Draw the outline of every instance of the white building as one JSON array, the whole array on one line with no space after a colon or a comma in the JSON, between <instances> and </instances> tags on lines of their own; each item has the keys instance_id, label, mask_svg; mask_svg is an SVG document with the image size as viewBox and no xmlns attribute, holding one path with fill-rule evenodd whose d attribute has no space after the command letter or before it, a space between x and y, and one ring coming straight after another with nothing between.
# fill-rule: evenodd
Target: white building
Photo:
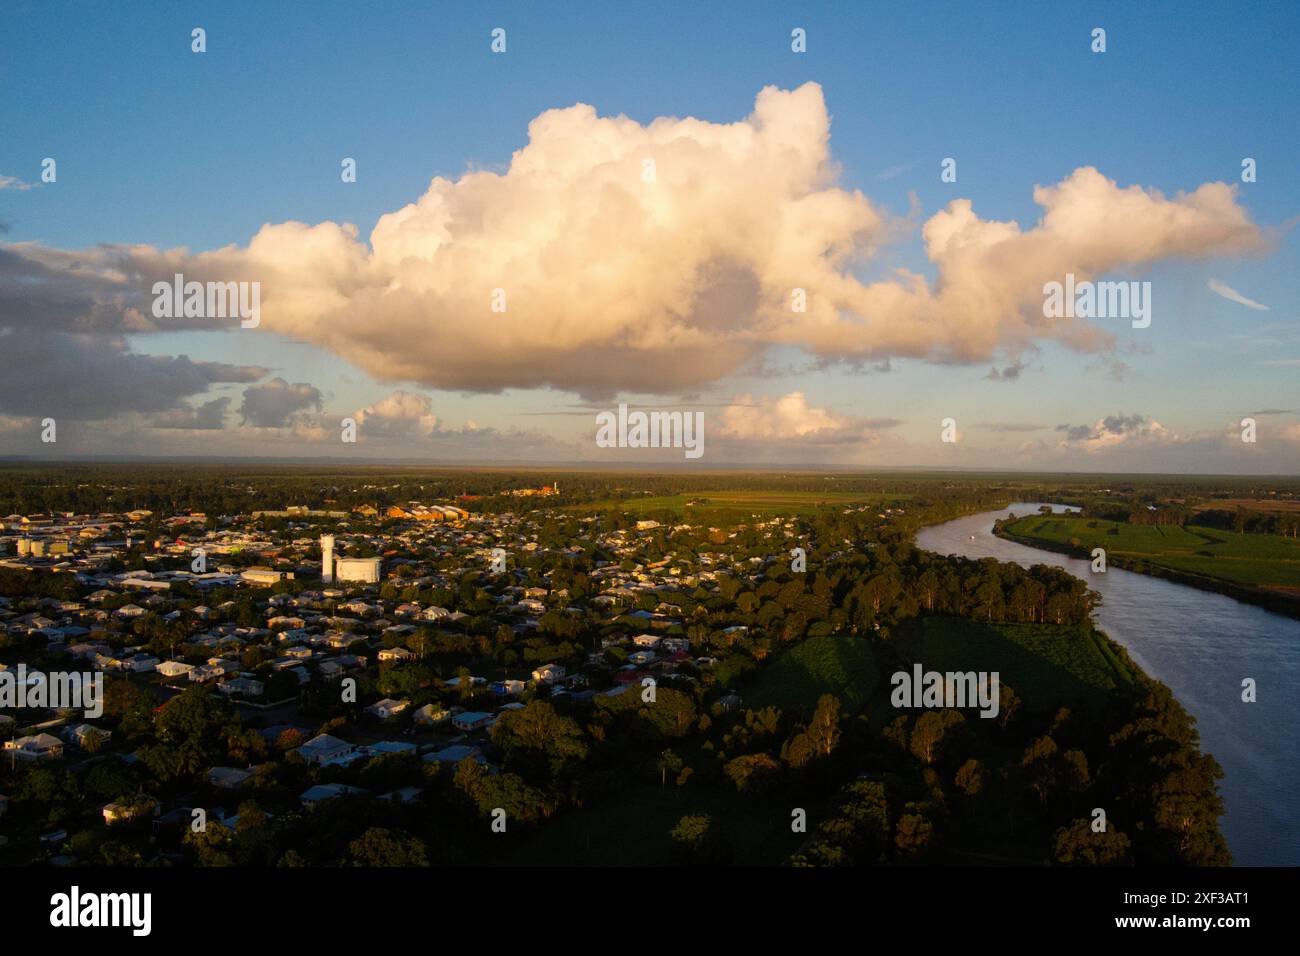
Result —
<instances>
[{"instance_id":1,"label":"white building","mask_svg":"<svg viewBox=\"0 0 1300 956\"><path fill-rule=\"evenodd\" d=\"M535 669L532 673L532 677L536 682L551 684L564 678L566 674L566 669L562 665L551 663Z\"/></svg>"},{"instance_id":2,"label":"white building","mask_svg":"<svg viewBox=\"0 0 1300 956\"><path fill-rule=\"evenodd\" d=\"M353 557L349 558L340 557L335 559L335 572L337 580L367 583L378 583L380 579L380 568L382 559L378 557L366 558Z\"/></svg>"}]
</instances>

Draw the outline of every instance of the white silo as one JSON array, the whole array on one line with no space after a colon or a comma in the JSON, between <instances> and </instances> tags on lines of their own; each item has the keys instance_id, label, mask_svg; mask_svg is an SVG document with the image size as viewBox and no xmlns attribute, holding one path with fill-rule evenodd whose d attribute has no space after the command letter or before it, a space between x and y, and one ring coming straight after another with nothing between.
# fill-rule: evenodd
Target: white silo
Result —
<instances>
[{"instance_id":1,"label":"white silo","mask_svg":"<svg viewBox=\"0 0 1300 956\"><path fill-rule=\"evenodd\" d=\"M335 540L333 535L322 535L320 541L322 556L322 582L329 583L334 580L334 546Z\"/></svg>"}]
</instances>

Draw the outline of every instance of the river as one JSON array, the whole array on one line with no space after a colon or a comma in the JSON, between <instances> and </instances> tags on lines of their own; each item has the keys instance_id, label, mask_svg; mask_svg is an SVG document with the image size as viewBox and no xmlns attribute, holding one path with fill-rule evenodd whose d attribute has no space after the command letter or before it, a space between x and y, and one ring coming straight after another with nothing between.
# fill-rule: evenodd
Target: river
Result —
<instances>
[{"instance_id":1,"label":"river","mask_svg":"<svg viewBox=\"0 0 1300 956\"><path fill-rule=\"evenodd\" d=\"M937 553L1059 567L1086 581L1104 599L1094 614L1100 628L1125 648L1146 673L1166 684L1197 722L1203 750L1214 755L1226 773L1219 786L1228 811L1220 822L1237 866L1300 866L1300 627L1300 622L1227 597L1112 567L1104 574L1091 572L1090 562L1000 539L991 532L995 519L1037 512L1040 503L1016 503L1006 510L986 512L923 529L917 536L918 547ZM1241 683L1246 676L1256 679L1257 703L1243 703Z\"/></svg>"}]
</instances>

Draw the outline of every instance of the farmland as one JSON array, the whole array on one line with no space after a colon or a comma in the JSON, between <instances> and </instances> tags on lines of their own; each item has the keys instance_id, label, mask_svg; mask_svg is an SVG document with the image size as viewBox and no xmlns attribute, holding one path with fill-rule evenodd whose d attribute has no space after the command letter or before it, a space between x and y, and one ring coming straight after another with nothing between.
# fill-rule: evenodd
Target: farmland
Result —
<instances>
[{"instance_id":1,"label":"farmland","mask_svg":"<svg viewBox=\"0 0 1300 956\"><path fill-rule=\"evenodd\" d=\"M1168 569L1186 575L1215 579L1250 588L1263 588L1285 593L1300 588L1300 540L1271 534L1245 534L1191 525L1140 525L1097 519L1033 515L1021 518L1007 525L1004 532L1017 539L1051 549L1083 553L1099 547L1105 549L1108 561L1137 570L1146 570L1146 565Z\"/></svg>"},{"instance_id":2,"label":"farmland","mask_svg":"<svg viewBox=\"0 0 1300 956\"><path fill-rule=\"evenodd\" d=\"M884 495L869 492L782 490L729 490L723 489L680 494L633 497L620 501L601 502L596 506L617 507L630 513L647 515L659 512L670 512L679 517L708 512L728 513L734 517L788 515L806 515L824 508L844 508L902 503L911 496L905 495Z\"/></svg>"}]
</instances>

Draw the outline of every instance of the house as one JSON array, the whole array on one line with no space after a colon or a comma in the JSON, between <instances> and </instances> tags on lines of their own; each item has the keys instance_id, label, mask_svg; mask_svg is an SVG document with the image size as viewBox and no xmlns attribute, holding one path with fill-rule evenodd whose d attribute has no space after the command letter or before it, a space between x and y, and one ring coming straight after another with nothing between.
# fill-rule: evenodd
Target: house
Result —
<instances>
[{"instance_id":1,"label":"house","mask_svg":"<svg viewBox=\"0 0 1300 956\"><path fill-rule=\"evenodd\" d=\"M410 754L414 754L418 749L417 745L409 742L399 741L379 741L363 748L366 754L373 757L377 757Z\"/></svg>"},{"instance_id":2,"label":"house","mask_svg":"<svg viewBox=\"0 0 1300 956\"><path fill-rule=\"evenodd\" d=\"M411 803L417 800L423 792L422 788L412 786L408 786L381 795L378 799L394 803Z\"/></svg>"},{"instance_id":3,"label":"house","mask_svg":"<svg viewBox=\"0 0 1300 956\"><path fill-rule=\"evenodd\" d=\"M365 708L366 712L371 714L382 720L386 720L406 710L410 705L410 701L385 698Z\"/></svg>"},{"instance_id":4,"label":"house","mask_svg":"<svg viewBox=\"0 0 1300 956\"><path fill-rule=\"evenodd\" d=\"M538 668L532 672L532 676L535 681L548 684L553 683L564 678L566 674L566 670L562 665L551 663Z\"/></svg>"},{"instance_id":5,"label":"house","mask_svg":"<svg viewBox=\"0 0 1300 956\"><path fill-rule=\"evenodd\" d=\"M424 762L435 762L447 764L457 764L466 759L476 759L484 763L479 747L461 744L449 746L439 751L427 754L423 758Z\"/></svg>"},{"instance_id":6,"label":"house","mask_svg":"<svg viewBox=\"0 0 1300 956\"><path fill-rule=\"evenodd\" d=\"M42 733L32 736L27 736L5 742L4 749L12 757L28 760L57 759L62 757L64 752L64 743L57 738L47 733Z\"/></svg>"},{"instance_id":7,"label":"house","mask_svg":"<svg viewBox=\"0 0 1300 956\"><path fill-rule=\"evenodd\" d=\"M739 711L743 703L742 698L732 692L720 698L717 703L724 713L734 713Z\"/></svg>"},{"instance_id":8,"label":"house","mask_svg":"<svg viewBox=\"0 0 1300 956\"><path fill-rule=\"evenodd\" d=\"M340 739L327 734L320 734L310 740L294 751L309 763L319 765L352 754L355 750L354 745Z\"/></svg>"},{"instance_id":9,"label":"house","mask_svg":"<svg viewBox=\"0 0 1300 956\"><path fill-rule=\"evenodd\" d=\"M397 647L381 649L378 653L378 658L380 662L398 663L414 660L415 656L411 651L404 647L399 646Z\"/></svg>"},{"instance_id":10,"label":"house","mask_svg":"<svg viewBox=\"0 0 1300 956\"><path fill-rule=\"evenodd\" d=\"M218 691L227 695L238 695L248 697L261 697L265 690L264 682L249 678L237 677L218 685Z\"/></svg>"},{"instance_id":11,"label":"house","mask_svg":"<svg viewBox=\"0 0 1300 956\"><path fill-rule=\"evenodd\" d=\"M87 750L88 745L93 747L97 744L101 745L108 742L111 737L111 731L95 727L89 724L82 723L68 728L64 733L65 740Z\"/></svg>"},{"instance_id":12,"label":"house","mask_svg":"<svg viewBox=\"0 0 1300 956\"><path fill-rule=\"evenodd\" d=\"M155 666L155 670L163 676L169 678L185 676L195 669L193 665L186 664L178 661L164 661Z\"/></svg>"},{"instance_id":13,"label":"house","mask_svg":"<svg viewBox=\"0 0 1300 956\"><path fill-rule=\"evenodd\" d=\"M413 712L413 718L416 723L421 725L430 726L447 721L451 716L450 712L436 704L429 703Z\"/></svg>"},{"instance_id":14,"label":"house","mask_svg":"<svg viewBox=\"0 0 1300 956\"><path fill-rule=\"evenodd\" d=\"M159 811L158 803L151 798L145 797L129 802L114 802L103 807L101 811L105 824L110 825L125 823L148 816L156 816Z\"/></svg>"},{"instance_id":15,"label":"house","mask_svg":"<svg viewBox=\"0 0 1300 956\"><path fill-rule=\"evenodd\" d=\"M300 794L300 801L304 807L311 808L326 800L342 796L364 794L368 792L362 788L336 783L316 785Z\"/></svg>"},{"instance_id":16,"label":"house","mask_svg":"<svg viewBox=\"0 0 1300 956\"><path fill-rule=\"evenodd\" d=\"M452 723L455 728L462 731L474 731L490 725L495 719L492 714L483 712L467 711L452 717Z\"/></svg>"},{"instance_id":17,"label":"house","mask_svg":"<svg viewBox=\"0 0 1300 956\"><path fill-rule=\"evenodd\" d=\"M238 789L254 775L251 771L228 767L214 767L207 772L207 779L210 784L218 789L231 790Z\"/></svg>"}]
</instances>

